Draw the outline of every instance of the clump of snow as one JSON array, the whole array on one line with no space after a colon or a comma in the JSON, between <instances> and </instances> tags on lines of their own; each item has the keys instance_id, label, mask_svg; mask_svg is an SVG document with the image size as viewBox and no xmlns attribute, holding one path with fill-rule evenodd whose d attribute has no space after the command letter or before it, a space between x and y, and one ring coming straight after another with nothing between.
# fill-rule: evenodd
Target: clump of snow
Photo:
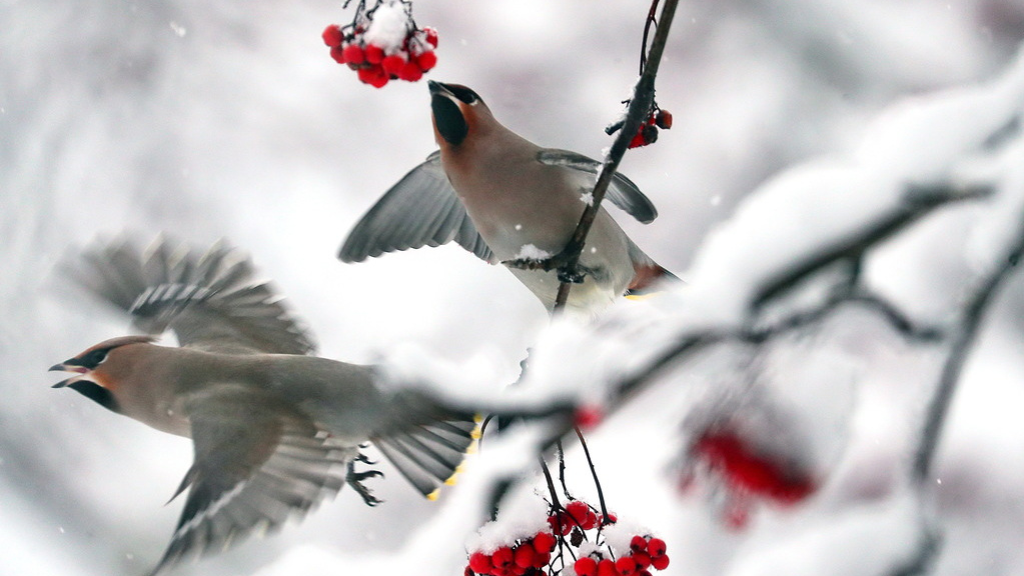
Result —
<instances>
[{"instance_id":1,"label":"clump of snow","mask_svg":"<svg viewBox=\"0 0 1024 576\"><path fill-rule=\"evenodd\" d=\"M520 260L524 259L531 260L536 260L538 261L547 259L551 257L551 253L541 249L532 244L524 244L519 251L512 259Z\"/></svg>"},{"instance_id":2,"label":"clump of snow","mask_svg":"<svg viewBox=\"0 0 1024 576\"><path fill-rule=\"evenodd\" d=\"M470 552L479 551L489 554L493 553L497 548L514 544L517 540L531 538L538 533L544 531L550 531L547 522L547 503L538 495L534 500L522 502L516 506L503 506L500 511L498 519L484 524L467 542L467 548Z\"/></svg>"},{"instance_id":3,"label":"clump of snow","mask_svg":"<svg viewBox=\"0 0 1024 576\"><path fill-rule=\"evenodd\" d=\"M373 13L371 23L364 36L366 42L383 48L387 52L400 50L404 41L407 36L410 25L409 16L401 2L395 1L386 4L382 3Z\"/></svg>"},{"instance_id":4,"label":"clump of snow","mask_svg":"<svg viewBox=\"0 0 1024 576\"><path fill-rule=\"evenodd\" d=\"M589 206L593 206L594 197L592 192L587 192L581 195L580 200L584 203Z\"/></svg>"}]
</instances>

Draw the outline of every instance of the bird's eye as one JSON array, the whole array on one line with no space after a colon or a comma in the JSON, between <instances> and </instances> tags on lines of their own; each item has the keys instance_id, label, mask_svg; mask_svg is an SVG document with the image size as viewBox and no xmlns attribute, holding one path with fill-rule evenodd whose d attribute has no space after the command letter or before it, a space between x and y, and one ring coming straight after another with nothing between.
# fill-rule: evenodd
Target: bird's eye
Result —
<instances>
[{"instance_id":1,"label":"bird's eye","mask_svg":"<svg viewBox=\"0 0 1024 576\"><path fill-rule=\"evenodd\" d=\"M94 350L82 358L82 365L90 369L94 368L104 361L108 355L109 349L97 349L99 350Z\"/></svg>"},{"instance_id":2,"label":"bird's eye","mask_svg":"<svg viewBox=\"0 0 1024 576\"><path fill-rule=\"evenodd\" d=\"M468 104L473 104L479 100L479 96L472 90L463 86L455 85L449 85L448 88L461 102Z\"/></svg>"}]
</instances>

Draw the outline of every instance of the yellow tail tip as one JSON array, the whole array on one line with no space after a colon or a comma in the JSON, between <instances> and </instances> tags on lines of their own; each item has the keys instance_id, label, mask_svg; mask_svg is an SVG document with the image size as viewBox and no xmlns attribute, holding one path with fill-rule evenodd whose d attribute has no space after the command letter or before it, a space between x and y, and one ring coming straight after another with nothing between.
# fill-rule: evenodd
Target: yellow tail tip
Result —
<instances>
[{"instance_id":1,"label":"yellow tail tip","mask_svg":"<svg viewBox=\"0 0 1024 576\"><path fill-rule=\"evenodd\" d=\"M426 495L426 499L430 500L431 501L436 501L438 498L440 491L440 489L436 489L430 493Z\"/></svg>"}]
</instances>

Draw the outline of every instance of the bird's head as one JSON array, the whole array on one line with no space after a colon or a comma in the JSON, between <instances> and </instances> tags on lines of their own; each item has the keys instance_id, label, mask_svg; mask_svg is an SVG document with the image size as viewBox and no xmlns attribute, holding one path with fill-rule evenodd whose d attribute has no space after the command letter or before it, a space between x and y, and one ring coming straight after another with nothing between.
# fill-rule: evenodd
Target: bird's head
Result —
<instances>
[{"instance_id":1,"label":"bird's head","mask_svg":"<svg viewBox=\"0 0 1024 576\"><path fill-rule=\"evenodd\" d=\"M155 338L151 336L132 335L114 338L98 343L66 361L52 366L49 370L75 373L75 375L53 385L52 388L70 388L93 400L102 406L116 412L120 411L114 394L118 381L118 376L127 372L131 362L131 345L154 342Z\"/></svg>"},{"instance_id":2,"label":"bird's head","mask_svg":"<svg viewBox=\"0 0 1024 576\"><path fill-rule=\"evenodd\" d=\"M457 84L445 84L429 80L428 85L431 95L431 105L436 141L442 148L459 146L469 137L488 127L494 120L489 109L477 93L465 86Z\"/></svg>"}]
</instances>

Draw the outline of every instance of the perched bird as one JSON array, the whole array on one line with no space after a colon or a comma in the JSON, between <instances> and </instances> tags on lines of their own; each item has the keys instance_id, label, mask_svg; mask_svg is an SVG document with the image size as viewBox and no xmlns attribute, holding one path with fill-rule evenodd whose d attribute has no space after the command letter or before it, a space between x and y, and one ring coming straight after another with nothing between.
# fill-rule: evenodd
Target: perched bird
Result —
<instances>
[{"instance_id":1,"label":"perched bird","mask_svg":"<svg viewBox=\"0 0 1024 576\"><path fill-rule=\"evenodd\" d=\"M391 251L445 244L453 240L482 259L492 263L523 259L540 260L559 253L570 239L582 213L601 165L597 161L570 151L538 147L501 125L481 98L467 86L429 82L435 138L440 148L393 186L353 228L338 254L344 262L356 262ZM579 263L586 274L583 284L572 287L567 305L571 309L597 311L625 293L642 293L661 277L674 277L637 247L605 210L601 209L590 231ZM605 197L644 224L653 221L658 214L649 199L626 177L616 173ZM509 268L550 310L555 300L559 283L556 272Z\"/></svg>"},{"instance_id":2,"label":"perched bird","mask_svg":"<svg viewBox=\"0 0 1024 576\"><path fill-rule=\"evenodd\" d=\"M218 243L203 254L159 240L147 255L126 240L94 247L65 268L75 281L102 299L132 316L135 327L147 334L110 338L49 369L75 373L53 387L73 389L104 407L162 431L193 438L195 460L174 496L188 489L186 503L169 546L153 574L161 572L189 553L219 551L255 532L276 528L289 518L304 513L348 484L370 505L380 503L361 482L380 473L373 470L356 472L355 463L370 463L359 449L371 441L422 494L429 496L456 471L478 433L473 414L447 407L422 390L387 382L380 369L312 356L315 346L309 333L292 315L268 283L255 281L253 263L237 251ZM179 347L157 345L155 335L169 329L176 335Z\"/></svg>"}]
</instances>

